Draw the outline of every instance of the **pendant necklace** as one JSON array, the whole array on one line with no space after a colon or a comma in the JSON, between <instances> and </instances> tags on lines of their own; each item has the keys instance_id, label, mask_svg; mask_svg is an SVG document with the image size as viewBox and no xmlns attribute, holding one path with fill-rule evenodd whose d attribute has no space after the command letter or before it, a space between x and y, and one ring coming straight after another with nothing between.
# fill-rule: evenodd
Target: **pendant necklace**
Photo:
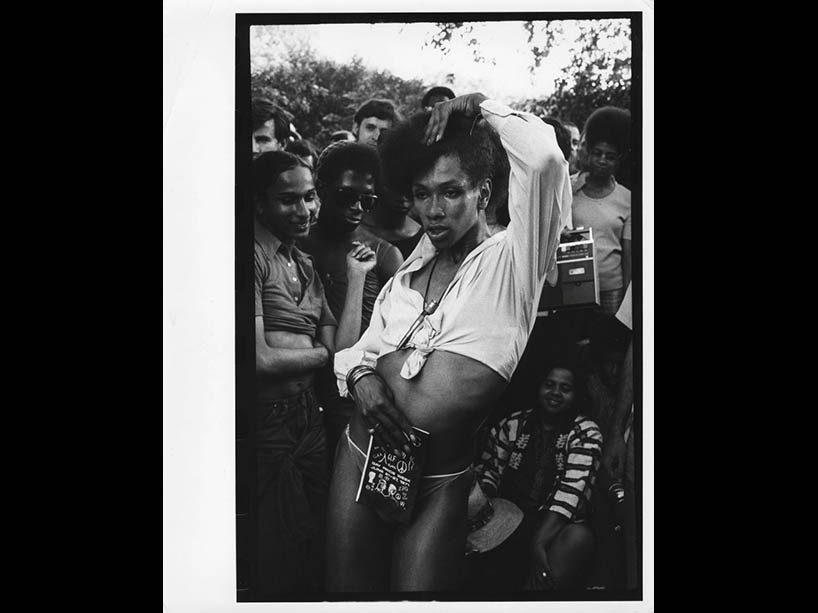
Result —
<instances>
[{"instance_id":1,"label":"pendant necklace","mask_svg":"<svg viewBox=\"0 0 818 613\"><path fill-rule=\"evenodd\" d=\"M439 257L436 255L430 271L424 295L424 305L423 309L416 319L412 324L395 349L400 350L404 348L416 331L421 325L426 317L434 313L439 304L440 299L436 300L427 301L429 291L432 277Z\"/></svg>"}]
</instances>

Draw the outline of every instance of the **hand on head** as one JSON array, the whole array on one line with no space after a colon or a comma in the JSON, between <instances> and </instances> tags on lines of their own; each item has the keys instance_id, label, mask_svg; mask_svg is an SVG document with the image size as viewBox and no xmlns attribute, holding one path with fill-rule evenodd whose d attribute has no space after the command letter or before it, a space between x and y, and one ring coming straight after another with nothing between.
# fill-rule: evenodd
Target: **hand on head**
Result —
<instances>
[{"instance_id":1,"label":"hand on head","mask_svg":"<svg viewBox=\"0 0 818 613\"><path fill-rule=\"evenodd\" d=\"M456 97L456 98L437 103L431 113L430 118L425 131L423 141L426 145L430 145L440 140L445 131L446 126L452 113L461 113L469 117L476 117L480 112L480 104L488 98L480 93L473 93Z\"/></svg>"}]
</instances>

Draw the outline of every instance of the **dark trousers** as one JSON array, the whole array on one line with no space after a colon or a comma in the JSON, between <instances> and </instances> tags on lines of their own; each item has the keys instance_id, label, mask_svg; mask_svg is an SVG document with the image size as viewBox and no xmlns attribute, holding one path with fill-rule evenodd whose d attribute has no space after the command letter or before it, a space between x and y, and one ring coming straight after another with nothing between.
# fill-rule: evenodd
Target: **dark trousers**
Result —
<instances>
[{"instance_id":1,"label":"dark trousers","mask_svg":"<svg viewBox=\"0 0 818 613\"><path fill-rule=\"evenodd\" d=\"M258 557L257 572L258 595L260 600L272 600L289 593L314 593L323 589L323 557L326 505L329 480L325 434L322 418L313 389L309 388L297 396L257 404L256 442L257 474Z\"/></svg>"},{"instance_id":2,"label":"dark trousers","mask_svg":"<svg viewBox=\"0 0 818 613\"><path fill-rule=\"evenodd\" d=\"M337 444L350 420L354 407L354 402L350 397L344 398L339 396L335 374L332 366L328 365L317 372L314 385L320 405L323 409L323 417L327 444L329 468L331 475Z\"/></svg>"}]
</instances>

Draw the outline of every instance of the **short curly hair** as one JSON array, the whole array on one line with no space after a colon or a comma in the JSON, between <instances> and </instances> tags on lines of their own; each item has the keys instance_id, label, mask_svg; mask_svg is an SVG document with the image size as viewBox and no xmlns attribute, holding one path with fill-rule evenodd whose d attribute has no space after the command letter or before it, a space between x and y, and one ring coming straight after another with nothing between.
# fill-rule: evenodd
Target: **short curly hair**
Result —
<instances>
[{"instance_id":1,"label":"short curly hair","mask_svg":"<svg viewBox=\"0 0 818 613\"><path fill-rule=\"evenodd\" d=\"M599 143L605 142L616 148L620 154L626 153L630 146L631 116L630 111L622 108L611 106L607 106L594 110L586 121L584 128L585 141L587 149L593 147Z\"/></svg>"},{"instance_id":2,"label":"short curly hair","mask_svg":"<svg viewBox=\"0 0 818 613\"><path fill-rule=\"evenodd\" d=\"M381 183L381 167L378 155L374 148L358 143L347 141L338 141L332 143L323 150L317 160L315 169L317 188L329 185L339 178L344 171L351 170L365 174L372 174L377 188Z\"/></svg>"},{"instance_id":3,"label":"short curly hair","mask_svg":"<svg viewBox=\"0 0 818 613\"><path fill-rule=\"evenodd\" d=\"M492 140L491 129L479 118L473 118L458 114L451 115L441 140L429 146L424 145L422 140L431 112L425 111L417 113L382 136L379 147L385 180L393 189L403 194L410 194L412 184L416 178L433 167L438 158L447 155L455 155L459 158L461 166L474 186L486 177L494 179L499 153L495 152L496 141Z\"/></svg>"},{"instance_id":4,"label":"short curly hair","mask_svg":"<svg viewBox=\"0 0 818 613\"><path fill-rule=\"evenodd\" d=\"M553 352L541 367L537 368L534 379L535 383L534 394L535 399L542 384L550 373L555 369L565 369L572 373L574 381L574 400L572 409L569 414L563 415L564 419L581 414L592 418L593 406L588 383L589 370L581 355L581 350L563 346Z\"/></svg>"},{"instance_id":5,"label":"short curly hair","mask_svg":"<svg viewBox=\"0 0 818 613\"><path fill-rule=\"evenodd\" d=\"M307 139L301 139L295 141L289 142L285 148L285 151L292 153L302 158L312 156L315 164L318 155L314 146Z\"/></svg>"}]
</instances>

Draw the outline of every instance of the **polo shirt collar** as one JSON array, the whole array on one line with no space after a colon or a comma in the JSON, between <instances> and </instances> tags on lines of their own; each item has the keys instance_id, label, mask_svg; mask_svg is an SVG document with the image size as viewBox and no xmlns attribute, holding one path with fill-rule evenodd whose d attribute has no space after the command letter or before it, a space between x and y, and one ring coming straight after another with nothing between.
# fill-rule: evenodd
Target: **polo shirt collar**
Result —
<instances>
[{"instance_id":1,"label":"polo shirt collar","mask_svg":"<svg viewBox=\"0 0 818 613\"><path fill-rule=\"evenodd\" d=\"M267 254L270 259L281 249L288 257L292 258L292 253L296 246L288 246L285 244L268 229L256 219L254 219L254 230L255 240L260 244Z\"/></svg>"}]
</instances>

